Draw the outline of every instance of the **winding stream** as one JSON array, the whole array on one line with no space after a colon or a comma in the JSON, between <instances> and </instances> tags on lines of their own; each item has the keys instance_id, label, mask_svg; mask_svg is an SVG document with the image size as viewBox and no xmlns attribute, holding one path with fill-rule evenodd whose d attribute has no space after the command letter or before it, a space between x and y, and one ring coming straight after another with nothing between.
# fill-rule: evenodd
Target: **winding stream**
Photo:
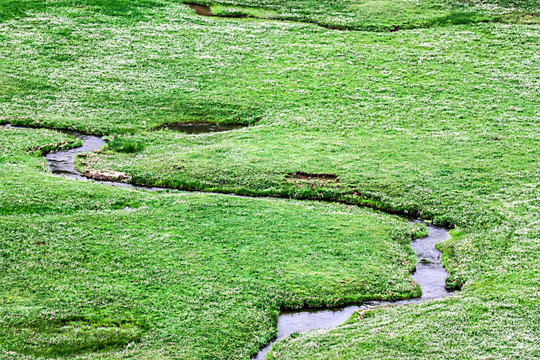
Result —
<instances>
[{"instance_id":1,"label":"winding stream","mask_svg":"<svg viewBox=\"0 0 540 360\"><path fill-rule=\"evenodd\" d=\"M316 329L331 328L338 326L350 318L355 311L390 305L402 305L421 302L432 299L442 298L451 294L445 287L445 281L448 274L441 264L440 259L440 252L434 247L437 243L447 240L450 236L446 229L430 225L426 225L428 229L428 237L412 240L411 245L417 257L417 267L412 277L422 288L422 297L397 301L370 301L357 305L328 309L312 309L296 311L286 311L279 314L277 326L278 330L277 337L269 344L260 350L253 360L264 360L266 355L271 349L274 343L294 333L301 333Z\"/></svg>"},{"instance_id":2,"label":"winding stream","mask_svg":"<svg viewBox=\"0 0 540 360\"><path fill-rule=\"evenodd\" d=\"M295 311L285 311L279 314L277 325L277 335L275 339L259 351L252 359L263 360L272 347L274 343L294 333L301 333L316 329L331 328L344 323L355 311L390 305L395 306L423 302L427 300L441 298L452 294L445 289L445 281L448 275L446 271L442 266L440 260L440 252L434 247L438 243L444 241L450 237L448 231L444 228L426 224L428 231L428 237L414 240L410 243L417 257L417 265L416 270L412 275L413 279L419 284L422 290L422 297L397 301L370 301L357 305L325 309L307 309ZM66 132L79 138L83 141L83 145L69 150L46 154L44 157L51 172L71 179L84 180L89 180L75 169L75 158L76 154L91 152L99 149L105 145L105 141L101 137L73 132ZM153 191L170 189L155 187L147 187L119 182L105 181L98 181L108 185L142 189ZM421 222L419 219L414 222Z\"/></svg>"}]
</instances>

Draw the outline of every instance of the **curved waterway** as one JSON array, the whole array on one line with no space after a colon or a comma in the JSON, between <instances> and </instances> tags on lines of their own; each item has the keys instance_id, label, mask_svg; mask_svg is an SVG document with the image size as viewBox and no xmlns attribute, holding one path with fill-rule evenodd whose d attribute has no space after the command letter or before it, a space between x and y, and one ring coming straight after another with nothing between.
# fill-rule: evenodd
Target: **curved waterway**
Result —
<instances>
[{"instance_id":1,"label":"curved waterway","mask_svg":"<svg viewBox=\"0 0 540 360\"><path fill-rule=\"evenodd\" d=\"M277 323L277 336L273 341L259 351L252 359L257 360L263 360L272 347L274 343L294 333L303 333L311 330L336 327L348 320L355 311L370 309L383 306L396 306L422 302L451 295L445 288L445 281L448 275L446 271L441 264L440 257L441 253L435 247L437 243L444 241L450 237L448 231L444 228L426 224L429 236L411 241L411 245L417 257L417 265L412 277L420 286L422 290L422 297L396 301L370 301L357 305L324 309L309 309L294 311L285 311L280 313ZM73 132L67 132L83 140L82 146L65 151L50 153L44 156L50 171L54 173L68 178L80 180L89 180L75 169L75 156L80 153L85 153L97 150L104 146L105 142L101 137ZM152 191L161 190L172 190L164 188L140 186L118 182L106 181L98 181L108 185L143 189ZM414 221L421 223L419 219Z\"/></svg>"},{"instance_id":2,"label":"curved waterway","mask_svg":"<svg viewBox=\"0 0 540 360\"><path fill-rule=\"evenodd\" d=\"M333 328L343 323L351 317L354 312L384 306L395 306L422 302L447 296L451 294L445 287L445 281L448 274L441 264L440 259L441 253L434 247L437 243L447 240L450 236L445 228L425 224L429 232L427 237L414 240L410 243L417 257L417 267L412 277L422 288L422 297L396 301L370 301L357 305L327 309L311 309L295 311L283 311L278 318L278 330L277 337L269 344L260 350L253 360L264 360L266 355L271 349L274 343L294 333L303 333L311 330ZM422 222L418 220L414 222Z\"/></svg>"}]
</instances>

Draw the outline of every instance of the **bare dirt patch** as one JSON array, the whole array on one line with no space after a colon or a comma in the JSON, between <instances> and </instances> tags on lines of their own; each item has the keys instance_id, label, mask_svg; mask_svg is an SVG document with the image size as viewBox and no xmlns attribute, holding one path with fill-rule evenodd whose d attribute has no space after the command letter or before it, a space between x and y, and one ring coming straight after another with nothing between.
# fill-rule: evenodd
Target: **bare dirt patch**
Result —
<instances>
[{"instance_id":1,"label":"bare dirt patch","mask_svg":"<svg viewBox=\"0 0 540 360\"><path fill-rule=\"evenodd\" d=\"M215 16L211 10L209 6L199 4L191 3L184 3L188 6L195 11L196 14L202 16Z\"/></svg>"},{"instance_id":2,"label":"bare dirt patch","mask_svg":"<svg viewBox=\"0 0 540 360\"><path fill-rule=\"evenodd\" d=\"M131 181L131 176L121 172L111 171L85 170L82 174L84 177L99 181L125 182L127 183Z\"/></svg>"},{"instance_id":3,"label":"bare dirt patch","mask_svg":"<svg viewBox=\"0 0 540 360\"><path fill-rule=\"evenodd\" d=\"M191 134L196 134L216 132L221 132L234 130L245 126L238 124L221 124L203 121L197 121L195 122L184 122L176 123L164 124L154 129L157 130L163 130L163 129Z\"/></svg>"},{"instance_id":4,"label":"bare dirt patch","mask_svg":"<svg viewBox=\"0 0 540 360\"><path fill-rule=\"evenodd\" d=\"M309 173L301 171L298 171L294 173L290 173L285 176L286 180L290 182L298 182L302 181L313 182L322 182L320 183L329 182L339 182L339 178L336 174L322 173L321 174Z\"/></svg>"}]
</instances>

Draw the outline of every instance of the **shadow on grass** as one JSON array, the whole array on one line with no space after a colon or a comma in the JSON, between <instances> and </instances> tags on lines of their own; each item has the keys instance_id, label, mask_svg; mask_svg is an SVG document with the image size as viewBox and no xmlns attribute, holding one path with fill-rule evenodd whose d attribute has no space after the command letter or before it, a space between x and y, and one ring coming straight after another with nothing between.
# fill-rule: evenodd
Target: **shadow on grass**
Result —
<instances>
[{"instance_id":1,"label":"shadow on grass","mask_svg":"<svg viewBox=\"0 0 540 360\"><path fill-rule=\"evenodd\" d=\"M94 319L77 316L51 320L47 319L34 321L27 323L12 324L4 328L6 338L11 340L6 345L9 350L22 354L45 357L53 357L73 355L89 352L98 352L123 347L132 342L137 342L148 327L140 322L129 320Z\"/></svg>"}]
</instances>

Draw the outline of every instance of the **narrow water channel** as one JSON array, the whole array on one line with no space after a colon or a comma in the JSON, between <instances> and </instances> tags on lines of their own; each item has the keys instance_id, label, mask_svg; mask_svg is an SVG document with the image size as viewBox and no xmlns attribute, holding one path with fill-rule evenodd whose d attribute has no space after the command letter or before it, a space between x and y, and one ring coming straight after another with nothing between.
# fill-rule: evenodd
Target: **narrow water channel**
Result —
<instances>
[{"instance_id":1,"label":"narrow water channel","mask_svg":"<svg viewBox=\"0 0 540 360\"><path fill-rule=\"evenodd\" d=\"M412 275L413 279L419 284L422 290L422 297L397 301L370 301L357 305L325 309L308 309L296 311L284 311L279 315L277 323L277 336L273 341L259 351L252 359L257 360L264 360L265 356L271 349L273 344L293 333L303 333L311 330L335 327L345 322L355 311L368 309L383 306L396 306L421 302L444 297L451 294L445 287L445 281L448 275L446 271L441 264L440 257L441 253L434 247L438 243L444 241L450 237L448 231L444 228L426 224L429 236L411 241L411 245L417 257L417 265L416 270ZM73 132L68 132L83 140L83 145L73 149L44 155L50 172L73 179L88 180L75 169L75 156L80 153L91 152L99 149L106 144L101 137ZM154 191L159 190L171 190L166 188L140 186L118 182L98 181L107 185L137 188ZM421 222L419 219L414 222Z\"/></svg>"},{"instance_id":2,"label":"narrow water channel","mask_svg":"<svg viewBox=\"0 0 540 360\"><path fill-rule=\"evenodd\" d=\"M272 342L260 350L253 360L264 360L266 355L271 349L274 343L285 338L293 333L303 333L311 330L331 328L338 326L350 318L355 311L390 305L395 306L421 302L432 299L442 298L451 294L445 287L445 281L448 274L442 266L440 260L441 253L434 247L437 243L447 240L450 236L445 228L427 225L428 237L414 240L410 243L417 257L417 267L412 277L422 288L422 297L397 301L370 301L357 305L328 309L312 309L296 311L285 311L279 315L277 325L278 329L277 336Z\"/></svg>"},{"instance_id":3,"label":"narrow water channel","mask_svg":"<svg viewBox=\"0 0 540 360\"><path fill-rule=\"evenodd\" d=\"M82 146L65 151L61 151L53 153L49 153L44 156L46 160L49 169L52 173L62 175L71 179L88 180L78 172L75 167L75 156L80 153L85 153L94 151L104 146L105 142L101 137L73 132L69 134L79 137L83 142Z\"/></svg>"}]
</instances>

